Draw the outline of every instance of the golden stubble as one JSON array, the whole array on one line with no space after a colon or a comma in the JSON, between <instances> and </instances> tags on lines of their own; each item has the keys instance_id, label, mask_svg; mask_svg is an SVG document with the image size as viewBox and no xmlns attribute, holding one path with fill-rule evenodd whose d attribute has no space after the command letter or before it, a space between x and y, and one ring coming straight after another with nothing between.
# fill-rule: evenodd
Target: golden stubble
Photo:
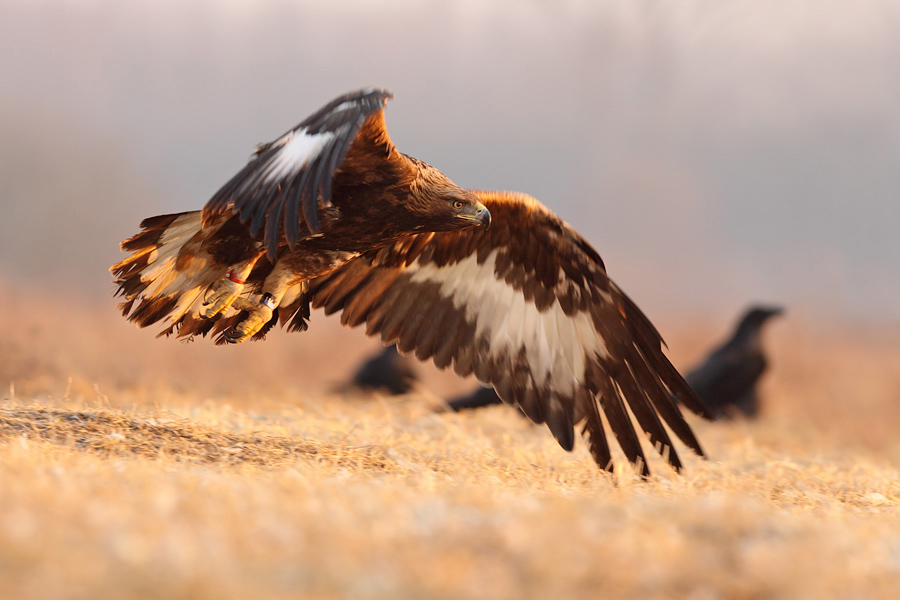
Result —
<instances>
[{"instance_id":1,"label":"golden stubble","mask_svg":"<svg viewBox=\"0 0 900 600\"><path fill-rule=\"evenodd\" d=\"M535 598L539 597L710 598L893 598L900 589L900 487L897 467L900 448L886 421L897 422L900 344L889 336L855 330L813 332L807 324L786 322L771 328L772 370L763 384L764 416L757 422L708 423L690 420L710 457L707 461L682 452L687 470L679 477L653 456L651 480L636 479L619 453L615 478L598 472L581 442L572 455L561 451L544 427L534 427L504 406L463 414L440 413L441 396L466 387L423 368L423 387L401 398L332 392L330 387L374 346L315 315L311 332L289 336L276 331L267 342L237 351L154 339L151 331L136 332L100 307L74 304L65 316L24 301L0 317L8 334L0 345L2 377L13 383L0 404L0 598ZM711 334L695 323L663 329L679 367L699 358Z\"/></svg>"}]
</instances>

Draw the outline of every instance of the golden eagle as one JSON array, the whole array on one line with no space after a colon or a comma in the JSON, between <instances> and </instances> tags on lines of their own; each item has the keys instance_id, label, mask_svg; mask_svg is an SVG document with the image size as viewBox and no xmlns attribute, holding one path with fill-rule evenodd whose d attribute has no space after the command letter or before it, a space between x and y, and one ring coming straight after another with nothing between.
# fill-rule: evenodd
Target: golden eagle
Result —
<instances>
[{"instance_id":1,"label":"golden eagle","mask_svg":"<svg viewBox=\"0 0 900 600\"><path fill-rule=\"evenodd\" d=\"M633 302L609 279L600 256L580 235L532 197L518 193L463 190L431 166L397 151L384 126L384 103L392 94L373 87L337 98L273 142L260 145L248 164L213 196L203 210L148 218L141 223L142 231L120 245L132 255L110 268L125 299L119 308L141 328L167 318L166 336L216 335L218 343L260 339L278 321L292 331L306 330L310 307L341 314L341 322L352 327L365 324L367 335L380 335L385 344L396 342L399 350L492 385L503 400L516 405L535 423L546 423L564 450L574 448L574 427L582 422L594 460L602 469L613 469L602 414L627 457L646 475L650 472L628 409L669 464L680 471L681 463L663 423L700 456L703 451L672 397L702 415L703 406L662 352L662 337Z\"/></svg>"}]
</instances>

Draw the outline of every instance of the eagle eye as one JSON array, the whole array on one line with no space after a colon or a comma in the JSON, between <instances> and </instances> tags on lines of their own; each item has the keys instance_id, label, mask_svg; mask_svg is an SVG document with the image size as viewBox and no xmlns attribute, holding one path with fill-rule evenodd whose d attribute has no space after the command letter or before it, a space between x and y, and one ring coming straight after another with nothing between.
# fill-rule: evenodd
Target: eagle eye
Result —
<instances>
[{"instance_id":1,"label":"eagle eye","mask_svg":"<svg viewBox=\"0 0 900 600\"><path fill-rule=\"evenodd\" d=\"M462 208L464 203L460 200L456 200L452 202L454 208L457 209L457 210Z\"/></svg>"}]
</instances>

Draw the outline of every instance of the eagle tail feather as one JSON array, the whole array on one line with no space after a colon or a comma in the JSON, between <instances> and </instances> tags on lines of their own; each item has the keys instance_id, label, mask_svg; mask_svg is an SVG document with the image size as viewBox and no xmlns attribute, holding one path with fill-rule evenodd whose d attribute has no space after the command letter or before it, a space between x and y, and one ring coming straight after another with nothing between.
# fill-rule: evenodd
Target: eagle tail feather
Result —
<instances>
[{"instance_id":1,"label":"eagle tail feather","mask_svg":"<svg viewBox=\"0 0 900 600\"><path fill-rule=\"evenodd\" d=\"M121 249L133 253L110 268L118 287L115 295L124 297L119 307L125 317L140 327L146 327L167 318L171 324L161 335L177 333L179 337L191 336L197 333L205 334L210 328L199 317L204 295L209 286L222 277L227 266L216 264L201 246L218 228L214 222L211 228L203 229L201 210L147 218L141 222L142 231L121 243Z\"/></svg>"}]
</instances>

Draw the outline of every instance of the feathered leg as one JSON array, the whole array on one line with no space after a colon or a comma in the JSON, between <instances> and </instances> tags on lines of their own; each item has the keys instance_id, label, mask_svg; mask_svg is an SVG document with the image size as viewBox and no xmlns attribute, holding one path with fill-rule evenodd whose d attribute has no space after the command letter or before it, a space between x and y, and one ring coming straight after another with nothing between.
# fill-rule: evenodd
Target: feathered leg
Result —
<instances>
[{"instance_id":1,"label":"feathered leg","mask_svg":"<svg viewBox=\"0 0 900 600\"><path fill-rule=\"evenodd\" d=\"M235 306L248 312L248 316L231 328L223 332L224 339L230 343L240 343L250 338L272 320L275 308L279 305L289 287L297 284L300 280L283 259L279 259L263 283L262 294L257 296L253 296L251 300L240 299L241 304Z\"/></svg>"},{"instance_id":2,"label":"feathered leg","mask_svg":"<svg viewBox=\"0 0 900 600\"><path fill-rule=\"evenodd\" d=\"M250 302L240 297L247 279L256 263L263 253L261 252L249 260L230 266L223 279L216 281L211 288L211 294L203 301L203 306L208 308L202 313L202 317L208 319L226 311L231 307L240 310L248 310L256 306Z\"/></svg>"}]
</instances>

